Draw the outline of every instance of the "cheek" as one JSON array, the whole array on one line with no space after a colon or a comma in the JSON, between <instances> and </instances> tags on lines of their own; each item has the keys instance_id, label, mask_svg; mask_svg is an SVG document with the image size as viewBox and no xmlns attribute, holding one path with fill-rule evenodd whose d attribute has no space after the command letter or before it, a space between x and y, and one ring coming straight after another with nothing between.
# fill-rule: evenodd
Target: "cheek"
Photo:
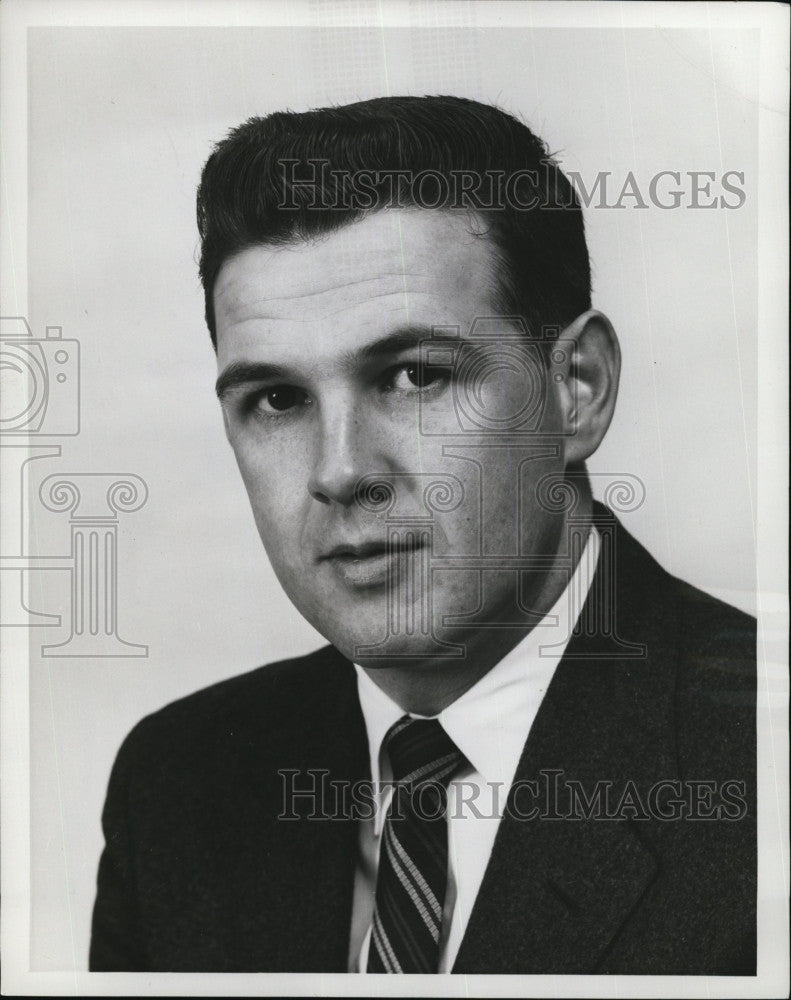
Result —
<instances>
[{"instance_id":1,"label":"cheek","mask_svg":"<svg viewBox=\"0 0 791 1000\"><path fill-rule=\"evenodd\" d=\"M270 557L299 546L299 516L304 503L302 499L307 493L302 469L294 451L289 454L274 454L271 449L235 444L234 451L260 536Z\"/></svg>"}]
</instances>

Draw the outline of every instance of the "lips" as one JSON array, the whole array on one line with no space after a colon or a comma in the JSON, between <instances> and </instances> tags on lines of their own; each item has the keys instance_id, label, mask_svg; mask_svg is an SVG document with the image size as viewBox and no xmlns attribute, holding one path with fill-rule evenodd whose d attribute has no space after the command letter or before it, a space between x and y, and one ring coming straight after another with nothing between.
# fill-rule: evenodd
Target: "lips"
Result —
<instances>
[{"instance_id":1,"label":"lips","mask_svg":"<svg viewBox=\"0 0 791 1000\"><path fill-rule=\"evenodd\" d=\"M358 544L341 544L334 547L324 558L333 559L338 558L356 560L363 559L383 554L387 551L387 542L370 541Z\"/></svg>"},{"instance_id":2,"label":"lips","mask_svg":"<svg viewBox=\"0 0 791 1000\"><path fill-rule=\"evenodd\" d=\"M423 547L423 541L420 535L415 534L403 541L393 540L389 543L378 541L369 541L358 543L342 543L333 547L319 560L330 565L335 573L348 585L354 587L371 587L384 585L390 573L396 574L400 564Z\"/></svg>"}]
</instances>

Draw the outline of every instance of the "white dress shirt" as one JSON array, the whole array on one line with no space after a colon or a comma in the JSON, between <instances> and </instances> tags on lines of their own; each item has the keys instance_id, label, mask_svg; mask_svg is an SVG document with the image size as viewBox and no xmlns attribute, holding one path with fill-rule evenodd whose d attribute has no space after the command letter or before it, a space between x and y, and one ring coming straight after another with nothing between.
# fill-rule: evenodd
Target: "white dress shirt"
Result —
<instances>
[{"instance_id":1,"label":"white dress shirt","mask_svg":"<svg viewBox=\"0 0 791 1000\"><path fill-rule=\"evenodd\" d=\"M587 597L599 555L600 538L593 526L574 574L553 607L525 638L465 693L435 716L470 764L458 773L448 787L449 868L440 942L439 972L450 972L455 959L488 862L499 823L528 734ZM366 972L375 897L376 878L381 835L393 788L385 786L377 793L378 783L392 780L392 772L381 742L391 725L406 713L356 664L359 696L367 732L376 812L375 819L360 822L359 849L355 877L348 968L350 972Z\"/></svg>"}]
</instances>

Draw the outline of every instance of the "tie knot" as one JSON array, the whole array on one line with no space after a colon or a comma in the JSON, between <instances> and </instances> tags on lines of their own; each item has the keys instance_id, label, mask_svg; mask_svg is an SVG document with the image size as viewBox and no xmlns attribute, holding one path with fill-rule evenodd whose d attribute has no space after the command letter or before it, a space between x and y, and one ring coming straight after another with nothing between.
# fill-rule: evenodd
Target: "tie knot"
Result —
<instances>
[{"instance_id":1,"label":"tie knot","mask_svg":"<svg viewBox=\"0 0 791 1000\"><path fill-rule=\"evenodd\" d=\"M446 786L456 771L466 762L464 756L436 719L414 719L405 715L389 729L383 741L390 758L394 780L417 785L427 782L439 782Z\"/></svg>"}]
</instances>

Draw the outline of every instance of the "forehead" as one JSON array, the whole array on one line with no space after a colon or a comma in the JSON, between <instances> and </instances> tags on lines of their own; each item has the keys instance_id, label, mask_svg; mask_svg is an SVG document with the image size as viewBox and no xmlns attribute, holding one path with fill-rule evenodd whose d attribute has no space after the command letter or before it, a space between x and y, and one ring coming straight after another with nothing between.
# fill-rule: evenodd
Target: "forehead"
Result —
<instances>
[{"instance_id":1,"label":"forehead","mask_svg":"<svg viewBox=\"0 0 791 1000\"><path fill-rule=\"evenodd\" d=\"M463 336L476 315L490 315L495 278L496 257L489 237L474 234L468 213L407 209L377 212L314 241L287 247L253 246L225 262L215 283L214 298L217 327L218 359L233 358L262 346L336 345L345 348L380 336L386 328L406 325L459 325Z\"/></svg>"}]
</instances>

